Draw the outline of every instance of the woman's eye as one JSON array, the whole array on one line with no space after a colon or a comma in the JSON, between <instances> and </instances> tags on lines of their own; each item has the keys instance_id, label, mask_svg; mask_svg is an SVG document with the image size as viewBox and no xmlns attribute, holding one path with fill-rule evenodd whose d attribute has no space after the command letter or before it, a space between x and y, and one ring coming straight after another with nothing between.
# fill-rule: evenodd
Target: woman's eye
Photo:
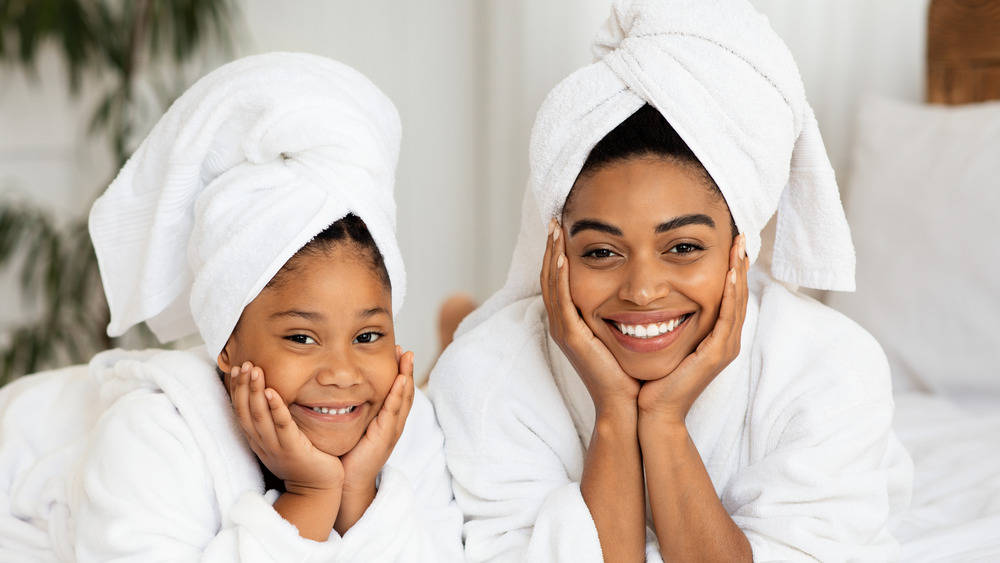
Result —
<instances>
[{"instance_id":1,"label":"woman's eye","mask_svg":"<svg viewBox=\"0 0 1000 563\"><path fill-rule=\"evenodd\" d=\"M295 334L285 338L289 340L298 344L315 344L316 342L313 338L307 335L303 334Z\"/></svg>"},{"instance_id":2,"label":"woman's eye","mask_svg":"<svg viewBox=\"0 0 1000 563\"><path fill-rule=\"evenodd\" d=\"M668 251L669 252L681 254L685 254L702 250L702 248L694 244L688 243L682 243L675 246Z\"/></svg>"},{"instance_id":3,"label":"woman's eye","mask_svg":"<svg viewBox=\"0 0 1000 563\"><path fill-rule=\"evenodd\" d=\"M600 248L589 251L584 254L584 257L589 258L593 258L602 259L611 258L617 256L615 252L609 249L604 248Z\"/></svg>"},{"instance_id":4,"label":"woman's eye","mask_svg":"<svg viewBox=\"0 0 1000 563\"><path fill-rule=\"evenodd\" d=\"M354 339L354 343L365 344L374 342L380 338L383 335L377 332L371 331L359 335Z\"/></svg>"}]
</instances>

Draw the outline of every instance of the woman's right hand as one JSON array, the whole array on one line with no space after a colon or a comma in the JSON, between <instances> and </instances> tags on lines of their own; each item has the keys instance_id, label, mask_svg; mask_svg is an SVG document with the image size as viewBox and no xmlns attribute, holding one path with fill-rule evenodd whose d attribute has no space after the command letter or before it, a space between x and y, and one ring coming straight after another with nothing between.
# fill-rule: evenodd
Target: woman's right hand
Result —
<instances>
[{"instance_id":1,"label":"woman's right hand","mask_svg":"<svg viewBox=\"0 0 1000 563\"><path fill-rule=\"evenodd\" d=\"M611 352L582 319L572 299L569 286L568 260L565 253L565 234L557 221L551 220L549 227L549 233L540 276L541 292L548 316L550 335L569 360L587 388L599 416L604 412L622 412L621 408L628 407L628 412L635 412L641 383L624 372Z\"/></svg>"}]
</instances>

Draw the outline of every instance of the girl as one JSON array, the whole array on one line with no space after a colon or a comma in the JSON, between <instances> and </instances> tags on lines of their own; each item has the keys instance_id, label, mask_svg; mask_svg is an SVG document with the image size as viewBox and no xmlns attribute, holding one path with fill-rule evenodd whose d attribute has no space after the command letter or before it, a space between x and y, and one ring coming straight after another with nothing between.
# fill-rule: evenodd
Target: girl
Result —
<instances>
[{"instance_id":1,"label":"girl","mask_svg":"<svg viewBox=\"0 0 1000 563\"><path fill-rule=\"evenodd\" d=\"M891 432L892 405L886 361L876 342L848 319L797 293L792 285L848 290L853 282L853 252L834 181L793 61L781 42L747 3L729 0L656 1L617 2L596 41L597 61L569 76L552 91L539 112L531 143L531 172L519 242L506 286L466 321L430 376L431 392L446 438L446 451L458 501L465 514L466 553L470 560L607 561L891 560L898 551L885 522L907 502L910 462ZM777 210L777 232L770 271L760 260L761 231Z\"/></svg>"},{"instance_id":2,"label":"girl","mask_svg":"<svg viewBox=\"0 0 1000 563\"><path fill-rule=\"evenodd\" d=\"M399 119L390 101L362 75L344 65L312 55L268 54L233 62L204 77L173 105L92 210L90 225L112 314L109 333L116 335L143 320L165 341L199 331L206 346L190 351L110 351L97 355L87 369L74 368L23 378L3 390L0 461L10 511L0 519L0 560L461 561L460 513L454 503L442 450L442 437L428 400L412 387L413 356L394 344L393 317L402 302L405 280L394 232L392 181L399 146ZM22 417L29 411L52 422L45 430L26 429Z\"/></svg>"}]
</instances>

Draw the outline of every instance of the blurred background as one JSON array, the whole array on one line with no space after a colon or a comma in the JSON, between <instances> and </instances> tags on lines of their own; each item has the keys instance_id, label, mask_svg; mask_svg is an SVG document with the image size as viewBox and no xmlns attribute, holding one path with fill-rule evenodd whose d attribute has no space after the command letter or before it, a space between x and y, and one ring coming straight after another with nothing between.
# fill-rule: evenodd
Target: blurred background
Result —
<instances>
[{"instance_id":1,"label":"blurred background","mask_svg":"<svg viewBox=\"0 0 1000 563\"><path fill-rule=\"evenodd\" d=\"M367 0L297 0L293 2L249 0L0 0L0 383L18 374L85 360L96 350L109 345L146 346L156 344L140 329L116 343L101 335L107 318L83 225L91 204L174 97L204 73L229 60L250 54L276 50L313 52L345 62L370 77L396 103L403 121L402 151L397 174L398 234L409 277L407 300L397 321L397 341L416 352L418 379L427 374L437 354L436 312L448 294L464 291L480 302L503 284L518 229L520 202L527 176L527 146L534 115L547 92L567 74L590 61L589 40L607 16L611 0ZM871 92L914 101L923 99L923 48L927 0L753 0L795 54L839 179L848 174L855 108L859 97Z\"/></svg>"}]
</instances>

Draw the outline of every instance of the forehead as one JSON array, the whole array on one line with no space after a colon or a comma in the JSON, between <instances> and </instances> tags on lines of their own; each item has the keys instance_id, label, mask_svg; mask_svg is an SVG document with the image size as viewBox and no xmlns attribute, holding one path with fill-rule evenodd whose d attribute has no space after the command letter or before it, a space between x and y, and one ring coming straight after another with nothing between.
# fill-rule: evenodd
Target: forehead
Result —
<instances>
[{"instance_id":1,"label":"forehead","mask_svg":"<svg viewBox=\"0 0 1000 563\"><path fill-rule=\"evenodd\" d=\"M340 317L357 309L384 308L391 316L391 293L374 269L368 256L352 244L337 244L332 247L298 255L292 258L279 274L281 281L265 288L252 303L271 309L295 306L308 306L312 309L326 309Z\"/></svg>"},{"instance_id":2,"label":"forehead","mask_svg":"<svg viewBox=\"0 0 1000 563\"><path fill-rule=\"evenodd\" d=\"M564 219L616 215L637 219L643 215L653 214L659 216L698 213L726 218L724 224L728 224L729 209L721 195L710 186L696 165L675 162L653 157L648 157L623 160L605 165L593 173L578 180L573 189L564 211Z\"/></svg>"}]
</instances>

